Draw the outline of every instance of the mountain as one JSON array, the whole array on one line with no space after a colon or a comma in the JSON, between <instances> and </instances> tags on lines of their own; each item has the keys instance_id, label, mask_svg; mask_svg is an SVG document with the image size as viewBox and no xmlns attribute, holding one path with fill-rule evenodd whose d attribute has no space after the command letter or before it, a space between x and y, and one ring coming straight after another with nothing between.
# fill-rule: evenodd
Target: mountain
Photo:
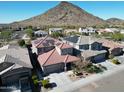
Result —
<instances>
[{"instance_id":1,"label":"mountain","mask_svg":"<svg viewBox=\"0 0 124 93\"><path fill-rule=\"evenodd\" d=\"M17 22L10 24L12 26L30 26L28 25L35 26L49 26L47 25L52 26L50 25L55 26L63 26L67 25L72 26L92 26L98 24L105 24L106 22L104 20L89 13L77 6L69 2L63 1L62 2L53 8L49 10L43 14L33 17L23 21Z\"/></svg>"},{"instance_id":2,"label":"mountain","mask_svg":"<svg viewBox=\"0 0 124 93\"><path fill-rule=\"evenodd\" d=\"M116 25L120 25L124 24L124 20L123 19L115 18L109 18L111 19L107 19L106 21L111 24Z\"/></svg>"}]
</instances>

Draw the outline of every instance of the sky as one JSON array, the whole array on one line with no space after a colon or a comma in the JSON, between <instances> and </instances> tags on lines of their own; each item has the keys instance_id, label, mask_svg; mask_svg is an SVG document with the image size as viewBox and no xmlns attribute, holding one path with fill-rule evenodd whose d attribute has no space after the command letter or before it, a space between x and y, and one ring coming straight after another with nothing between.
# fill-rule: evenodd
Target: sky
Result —
<instances>
[{"instance_id":1,"label":"sky","mask_svg":"<svg viewBox=\"0 0 124 93\"><path fill-rule=\"evenodd\" d=\"M12 22L24 20L34 16L36 16L45 12L51 8L52 8L59 4L61 2L59 1L0 1L0 23L10 23ZM121 2L117 1L69 1L72 3L80 7L86 11L94 15L104 19L113 18L113 17L116 18L124 19L124 1L119 1Z\"/></svg>"}]
</instances>

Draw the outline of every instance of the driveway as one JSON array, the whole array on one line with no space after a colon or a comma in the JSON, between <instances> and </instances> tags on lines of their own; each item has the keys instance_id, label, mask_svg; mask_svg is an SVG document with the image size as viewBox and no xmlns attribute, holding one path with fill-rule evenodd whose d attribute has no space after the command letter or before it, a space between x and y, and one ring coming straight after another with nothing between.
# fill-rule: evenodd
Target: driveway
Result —
<instances>
[{"instance_id":1,"label":"driveway","mask_svg":"<svg viewBox=\"0 0 124 93\"><path fill-rule=\"evenodd\" d=\"M65 85L70 84L73 82L69 79L68 74L71 72L63 72L61 73L55 73L48 75L50 76L45 77L45 79L48 78L50 79L50 83L55 83L56 85L56 87L60 88Z\"/></svg>"},{"instance_id":2,"label":"driveway","mask_svg":"<svg viewBox=\"0 0 124 93\"><path fill-rule=\"evenodd\" d=\"M93 82L95 82L104 78L108 78L107 77L119 72L123 70L124 70L124 65L119 65L121 66L117 66L116 68L109 70L108 70L103 73L95 74L86 78L82 78L82 79L76 81L69 84L64 85L60 87L57 87L50 91L51 92L69 92L74 91L82 87L92 83ZM65 80L64 82L66 82Z\"/></svg>"}]
</instances>

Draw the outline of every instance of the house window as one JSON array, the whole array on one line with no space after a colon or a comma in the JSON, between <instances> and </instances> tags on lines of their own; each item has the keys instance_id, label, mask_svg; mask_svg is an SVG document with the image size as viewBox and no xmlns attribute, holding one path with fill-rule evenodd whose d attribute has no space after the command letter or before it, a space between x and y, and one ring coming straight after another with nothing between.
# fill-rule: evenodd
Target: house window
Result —
<instances>
[{"instance_id":1,"label":"house window","mask_svg":"<svg viewBox=\"0 0 124 93\"><path fill-rule=\"evenodd\" d=\"M79 48L81 49L85 49L85 50L89 49L89 45L80 45Z\"/></svg>"}]
</instances>

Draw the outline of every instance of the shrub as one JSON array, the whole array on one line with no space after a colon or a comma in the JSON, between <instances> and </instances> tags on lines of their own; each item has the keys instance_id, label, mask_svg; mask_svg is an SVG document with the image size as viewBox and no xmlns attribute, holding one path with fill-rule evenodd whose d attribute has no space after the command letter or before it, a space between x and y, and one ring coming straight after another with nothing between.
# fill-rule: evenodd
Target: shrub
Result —
<instances>
[{"instance_id":1,"label":"shrub","mask_svg":"<svg viewBox=\"0 0 124 93\"><path fill-rule=\"evenodd\" d=\"M93 65L89 64L91 65L88 65L85 67L84 68L85 71L89 73L96 73L103 72L103 70L96 66L92 64Z\"/></svg>"},{"instance_id":2,"label":"shrub","mask_svg":"<svg viewBox=\"0 0 124 93\"><path fill-rule=\"evenodd\" d=\"M33 80L37 79L37 77L38 76L34 75L32 77Z\"/></svg>"},{"instance_id":3,"label":"shrub","mask_svg":"<svg viewBox=\"0 0 124 93\"><path fill-rule=\"evenodd\" d=\"M36 80L33 80L34 85L37 85L38 83L38 79L34 79Z\"/></svg>"},{"instance_id":4,"label":"shrub","mask_svg":"<svg viewBox=\"0 0 124 93\"><path fill-rule=\"evenodd\" d=\"M117 60L119 59L113 59L112 62L113 63L117 65L122 64Z\"/></svg>"},{"instance_id":5,"label":"shrub","mask_svg":"<svg viewBox=\"0 0 124 93\"><path fill-rule=\"evenodd\" d=\"M41 81L44 88L48 88L49 83L49 79L46 79Z\"/></svg>"},{"instance_id":6,"label":"shrub","mask_svg":"<svg viewBox=\"0 0 124 93\"><path fill-rule=\"evenodd\" d=\"M106 70L107 70L107 67L104 66L100 64L98 65L101 69Z\"/></svg>"},{"instance_id":7,"label":"shrub","mask_svg":"<svg viewBox=\"0 0 124 93\"><path fill-rule=\"evenodd\" d=\"M23 47L24 45L25 47L25 41L23 40L19 40L18 42L19 46Z\"/></svg>"},{"instance_id":8,"label":"shrub","mask_svg":"<svg viewBox=\"0 0 124 93\"><path fill-rule=\"evenodd\" d=\"M59 37L63 37L63 34L58 32L53 32L51 35L52 37L57 38Z\"/></svg>"},{"instance_id":9,"label":"shrub","mask_svg":"<svg viewBox=\"0 0 124 93\"><path fill-rule=\"evenodd\" d=\"M30 28L29 28L25 30L26 34L32 39L33 35L33 30Z\"/></svg>"}]
</instances>

